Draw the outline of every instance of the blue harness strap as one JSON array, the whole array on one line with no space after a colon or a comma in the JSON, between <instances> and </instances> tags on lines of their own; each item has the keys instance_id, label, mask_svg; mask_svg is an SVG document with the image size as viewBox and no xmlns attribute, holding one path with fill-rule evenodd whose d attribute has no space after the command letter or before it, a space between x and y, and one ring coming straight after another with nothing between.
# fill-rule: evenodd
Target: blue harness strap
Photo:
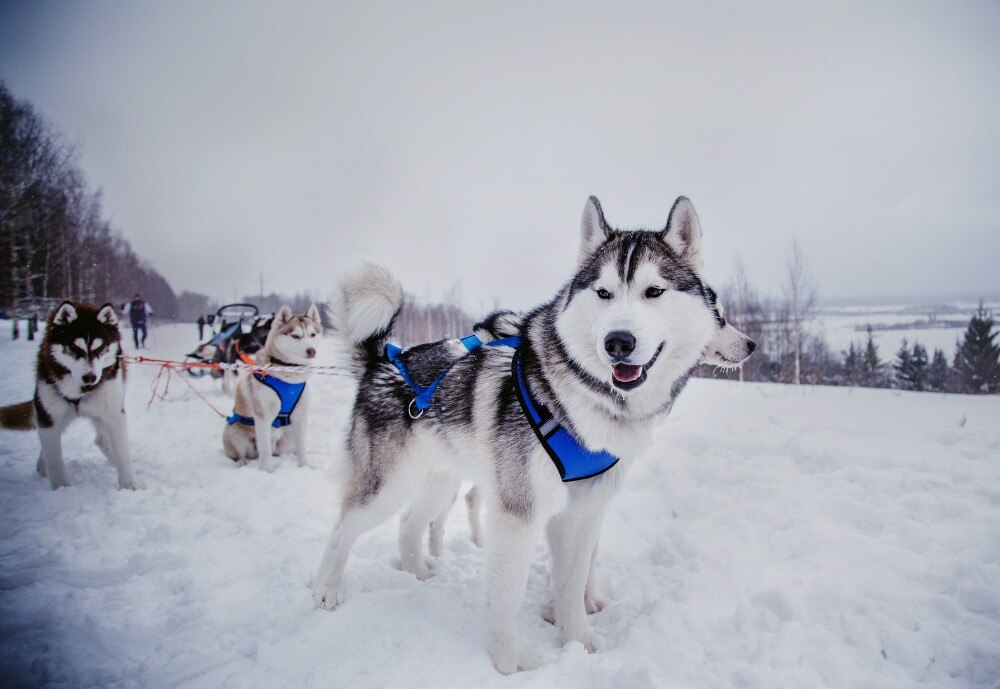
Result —
<instances>
[{"instance_id":1,"label":"blue harness strap","mask_svg":"<svg viewBox=\"0 0 1000 689\"><path fill-rule=\"evenodd\" d=\"M278 395L280 402L279 414L272 423L272 427L279 428L291 425L291 415L298 403L306 386L306 382L296 383L291 383L273 376L254 373L254 378L271 389ZM226 420L229 425L236 423L253 426L255 423L253 418L238 414L235 412Z\"/></svg>"},{"instance_id":2,"label":"blue harness strap","mask_svg":"<svg viewBox=\"0 0 1000 689\"><path fill-rule=\"evenodd\" d=\"M556 420L545 405L536 405L532 400L521 370L520 351L518 350L512 359L512 375L515 380L515 391L529 424L540 442L559 472L563 482L569 482L594 477L612 468L620 459L605 450L595 452L587 449Z\"/></svg>"},{"instance_id":3,"label":"blue harness strap","mask_svg":"<svg viewBox=\"0 0 1000 689\"><path fill-rule=\"evenodd\" d=\"M572 434L559 424L545 405L535 404L531 397L521 369L519 345L521 341L519 336L490 341L484 346L504 346L516 349L512 362L512 375L518 400L528 422L539 441L559 472L563 483L590 478L602 474L614 466L620 459L605 450L594 452L584 447ZM394 364L404 381L416 394L408 407L410 418L418 419L430 405L437 387L451 369L450 365L427 386L416 385L401 358L402 349L392 344L386 344L386 358ZM474 334L461 339L461 343L470 353L485 344Z\"/></svg>"},{"instance_id":4,"label":"blue harness strap","mask_svg":"<svg viewBox=\"0 0 1000 689\"><path fill-rule=\"evenodd\" d=\"M400 356L403 350L398 346L387 343L385 350L387 359L394 364L404 381L416 394L408 407L408 412L411 418L415 419L420 417L430 404L438 386L450 370L451 365L443 371L427 386L420 386L413 380ZM473 333L459 341L470 353L485 344ZM491 341L484 346L500 346L517 347L521 339L517 337L512 337Z\"/></svg>"}]
</instances>

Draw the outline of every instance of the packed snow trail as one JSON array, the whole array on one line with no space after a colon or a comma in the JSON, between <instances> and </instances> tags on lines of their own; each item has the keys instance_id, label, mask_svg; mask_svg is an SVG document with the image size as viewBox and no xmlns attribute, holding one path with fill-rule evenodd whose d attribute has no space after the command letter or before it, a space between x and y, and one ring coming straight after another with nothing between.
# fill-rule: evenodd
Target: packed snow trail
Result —
<instances>
[{"instance_id":1,"label":"packed snow trail","mask_svg":"<svg viewBox=\"0 0 1000 689\"><path fill-rule=\"evenodd\" d=\"M3 686L120 687L574 687L768 687L999 687L1000 666L1000 398L692 381L657 434L657 447L637 462L605 519L598 568L601 593L613 601L591 620L599 637L599 652L589 656L578 643L559 648L555 629L541 619L549 595L547 552L540 541L520 622L527 642L544 653L546 666L508 678L496 674L485 651L481 552L471 544L460 504L451 513L436 577L423 583L397 569L396 521L361 538L347 568L347 601L335 612L314 610L308 584L337 514L339 445L353 398L350 384L336 377L315 378L309 438L311 469L298 469L294 458L278 458L276 474L236 466L221 453L221 420L179 382L170 387L175 400L146 406L156 367L129 366L126 397L132 453L144 491L118 491L113 470L94 445L87 423L75 424L63 438L72 488L54 491L33 470L39 447L36 434L0 431L0 496L6 517L0 524L0 682ZM0 323L5 370L0 405L30 398L35 343L8 341L9 323ZM156 326L149 354L173 359L193 348L195 327ZM193 384L220 408L229 409L218 382L204 377Z\"/></svg>"}]
</instances>

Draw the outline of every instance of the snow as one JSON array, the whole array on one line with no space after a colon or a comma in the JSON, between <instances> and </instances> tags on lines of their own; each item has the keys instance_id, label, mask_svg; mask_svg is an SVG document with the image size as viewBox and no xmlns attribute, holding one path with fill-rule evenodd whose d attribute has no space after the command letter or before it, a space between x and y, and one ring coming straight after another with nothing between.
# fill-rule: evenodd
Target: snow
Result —
<instances>
[{"instance_id":1,"label":"snow","mask_svg":"<svg viewBox=\"0 0 1000 689\"><path fill-rule=\"evenodd\" d=\"M315 469L299 469L292 458L279 458L275 475L233 465L221 452L221 419L175 380L168 401L145 407L156 368L131 366L126 399L132 449L143 492L116 491L114 471L93 445L90 427L78 423L63 438L73 487L53 492L33 470L39 446L35 434L0 431L0 563L0 683L5 686L214 687L854 687L999 687L1000 669L1000 398L693 380L657 434L658 445L636 463L605 521L598 567L601 592L613 601L591 620L599 637L599 652L589 656L578 643L558 648L555 630L540 618L548 600L547 555L540 541L521 618L525 640L543 652L547 665L506 679L494 672L485 650L481 552L470 544L463 509L453 509L436 577L423 583L397 569L395 521L360 539L348 567L348 601L335 612L314 610L307 585L336 516L339 443L350 408L351 386L338 378L316 378L309 441ZM0 349L7 362L0 405L31 397L34 343L8 341L10 329L0 322ZM176 357L194 346L194 325L155 327L151 354ZM205 378L193 382L216 406L229 411L217 382Z\"/></svg>"}]
</instances>

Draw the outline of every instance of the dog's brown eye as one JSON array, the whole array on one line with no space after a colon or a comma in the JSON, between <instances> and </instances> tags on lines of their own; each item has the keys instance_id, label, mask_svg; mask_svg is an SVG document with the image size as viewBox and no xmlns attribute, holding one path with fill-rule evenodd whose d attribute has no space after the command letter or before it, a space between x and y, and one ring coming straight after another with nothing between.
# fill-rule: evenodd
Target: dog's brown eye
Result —
<instances>
[{"instance_id":1,"label":"dog's brown eye","mask_svg":"<svg viewBox=\"0 0 1000 689\"><path fill-rule=\"evenodd\" d=\"M661 288L653 287L649 287L644 294L648 298L656 298L662 295L665 290Z\"/></svg>"},{"instance_id":2,"label":"dog's brown eye","mask_svg":"<svg viewBox=\"0 0 1000 689\"><path fill-rule=\"evenodd\" d=\"M597 294L601 300L607 300L611 299L613 295L607 290L603 288L597 290Z\"/></svg>"}]
</instances>

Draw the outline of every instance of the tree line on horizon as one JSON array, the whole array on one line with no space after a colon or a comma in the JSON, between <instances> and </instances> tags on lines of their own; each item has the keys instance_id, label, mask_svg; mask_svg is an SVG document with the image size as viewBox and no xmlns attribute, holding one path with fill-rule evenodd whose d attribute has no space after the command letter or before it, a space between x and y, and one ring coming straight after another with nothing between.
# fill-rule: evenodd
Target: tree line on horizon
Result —
<instances>
[{"instance_id":1,"label":"tree line on horizon","mask_svg":"<svg viewBox=\"0 0 1000 689\"><path fill-rule=\"evenodd\" d=\"M174 318L178 301L167 280L135 254L129 242L114 228L103 212L100 191L91 189L78 163L76 149L29 102L15 98L0 80L0 309L37 313L44 317L48 306L64 298L121 305L138 292L153 305L158 318Z\"/></svg>"},{"instance_id":2,"label":"tree line on horizon","mask_svg":"<svg viewBox=\"0 0 1000 689\"><path fill-rule=\"evenodd\" d=\"M941 348L929 353L924 345L904 339L893 359L883 359L870 326L864 341L851 342L847 350L836 352L831 349L823 336L808 329L808 323L815 316L816 288L797 242L793 242L788 258L786 277L779 295L762 295L751 285L741 262L737 263L732 280L723 288L720 298L726 319L757 342L757 350L741 368L735 371L712 370L705 367L698 373L702 376L752 381L800 384L893 388L907 390L967 393L1000 393L1000 344L992 313L982 303L971 317L951 363Z\"/></svg>"}]
</instances>

